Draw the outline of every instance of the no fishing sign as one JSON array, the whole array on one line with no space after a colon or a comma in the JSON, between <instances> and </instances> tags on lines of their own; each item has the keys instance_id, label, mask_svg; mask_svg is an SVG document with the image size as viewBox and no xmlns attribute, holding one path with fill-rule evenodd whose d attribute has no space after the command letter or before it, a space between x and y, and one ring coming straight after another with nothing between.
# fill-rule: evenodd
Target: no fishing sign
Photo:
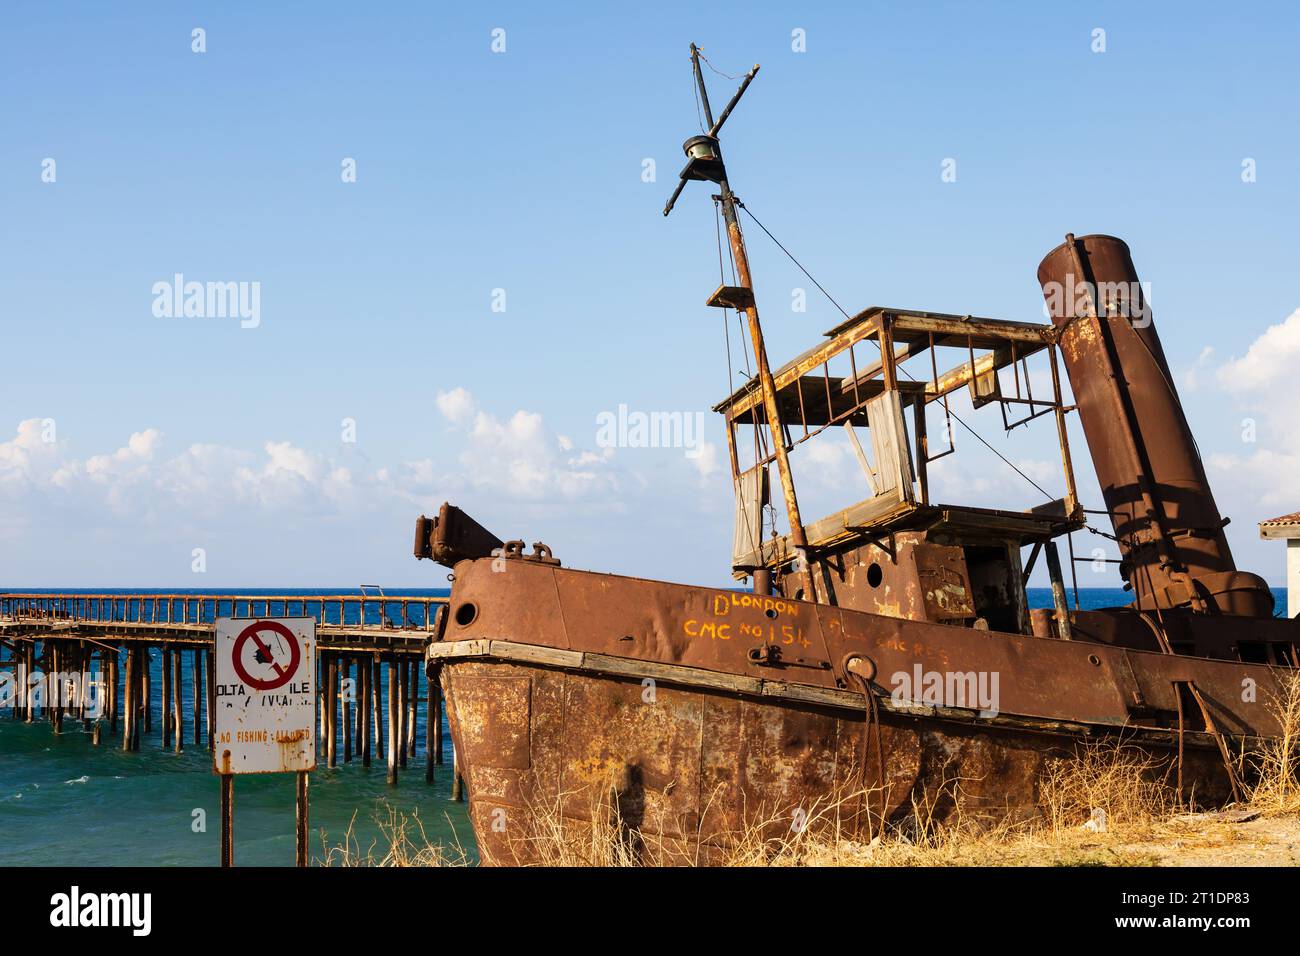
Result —
<instances>
[{"instance_id":1,"label":"no fishing sign","mask_svg":"<svg viewBox=\"0 0 1300 956\"><path fill-rule=\"evenodd\" d=\"M311 617L258 619L225 617L216 619L215 666L216 688L214 770L221 774L265 773L315 770L315 619Z\"/></svg>"}]
</instances>

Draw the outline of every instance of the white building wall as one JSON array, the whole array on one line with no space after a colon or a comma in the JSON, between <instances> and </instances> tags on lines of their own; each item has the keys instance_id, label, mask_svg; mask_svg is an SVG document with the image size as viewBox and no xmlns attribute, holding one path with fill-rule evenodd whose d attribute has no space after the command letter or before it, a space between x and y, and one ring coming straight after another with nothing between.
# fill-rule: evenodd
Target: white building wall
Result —
<instances>
[{"instance_id":1,"label":"white building wall","mask_svg":"<svg viewBox=\"0 0 1300 956\"><path fill-rule=\"evenodd\" d=\"M1287 573L1286 577L1288 610L1286 615L1292 619L1300 615L1300 538L1292 538L1287 540Z\"/></svg>"}]
</instances>

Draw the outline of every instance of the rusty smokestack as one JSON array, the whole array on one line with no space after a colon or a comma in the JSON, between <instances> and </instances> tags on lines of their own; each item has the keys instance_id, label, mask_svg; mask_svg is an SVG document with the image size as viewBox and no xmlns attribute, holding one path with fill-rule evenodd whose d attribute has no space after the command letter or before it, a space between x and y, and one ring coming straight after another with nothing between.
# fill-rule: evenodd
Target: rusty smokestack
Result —
<instances>
[{"instance_id":1,"label":"rusty smokestack","mask_svg":"<svg viewBox=\"0 0 1300 956\"><path fill-rule=\"evenodd\" d=\"M1203 613L1272 616L1273 600L1265 582L1256 575L1237 571L1200 455L1180 402L1128 246L1118 238L1102 235L1070 236L1042 260L1037 273L1055 327L1074 396L1122 558L1121 570L1134 594L1134 606L1143 610L1185 608Z\"/></svg>"}]
</instances>

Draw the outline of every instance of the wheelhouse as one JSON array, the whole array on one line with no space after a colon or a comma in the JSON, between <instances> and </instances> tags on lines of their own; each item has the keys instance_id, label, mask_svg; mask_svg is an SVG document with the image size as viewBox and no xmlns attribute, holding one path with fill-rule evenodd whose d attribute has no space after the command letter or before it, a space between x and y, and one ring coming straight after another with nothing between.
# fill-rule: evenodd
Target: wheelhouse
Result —
<instances>
[{"instance_id":1,"label":"wheelhouse","mask_svg":"<svg viewBox=\"0 0 1300 956\"><path fill-rule=\"evenodd\" d=\"M1050 575L1064 613L1064 585L1053 539L1085 526L1071 462L1054 329L1049 325L873 306L826 332L825 340L772 373L779 430L788 451L835 434L847 441L858 467L862 497L804 526L803 554L792 531L781 532L771 489L771 469L778 460L758 375L714 408L725 417L736 504L732 564L736 579L754 576L756 588L805 599L802 570L810 570L816 601L896 616L1020 633L1050 630L1050 613L1030 615L1024 587L1039 555L1047 549ZM956 452L956 428L971 429L952 407L951 397L965 389L975 410L997 405L1006 431L1046 416L1055 423L1064 495L1016 512L936 500L931 493L930 465ZM748 290L722 287L709 304L743 308L735 298ZM786 496L786 526L798 507L792 481ZM929 417L942 424L932 436ZM1043 394L1044 369L1051 388Z\"/></svg>"}]
</instances>

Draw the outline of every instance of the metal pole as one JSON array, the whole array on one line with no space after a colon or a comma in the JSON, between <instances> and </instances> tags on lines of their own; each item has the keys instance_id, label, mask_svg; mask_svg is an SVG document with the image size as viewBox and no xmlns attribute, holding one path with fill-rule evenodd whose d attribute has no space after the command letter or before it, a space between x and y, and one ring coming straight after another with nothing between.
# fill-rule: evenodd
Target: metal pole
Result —
<instances>
[{"instance_id":1,"label":"metal pole","mask_svg":"<svg viewBox=\"0 0 1300 956\"><path fill-rule=\"evenodd\" d=\"M221 774L221 867L233 867L233 774Z\"/></svg>"},{"instance_id":2,"label":"metal pole","mask_svg":"<svg viewBox=\"0 0 1300 956\"><path fill-rule=\"evenodd\" d=\"M803 584L803 599L814 603L818 600L808 559L808 543L800 512L786 447L783 424L777 404L776 391L767 356L759 315L752 296L753 284L744 238L735 212L736 201L724 172L719 184L721 193L720 200L739 285L751 291L750 302L744 309L753 346L766 417L775 455L790 527L790 532ZM707 96L700 66L698 48L692 43L691 54L698 87L711 131L710 135L715 135L757 72L757 67L750 72L716 124L707 108Z\"/></svg>"},{"instance_id":3,"label":"metal pole","mask_svg":"<svg viewBox=\"0 0 1300 956\"><path fill-rule=\"evenodd\" d=\"M1046 556L1055 610L1055 617L1058 635L1063 640L1071 640L1071 625L1058 549L1055 541L1048 540L1045 545Z\"/></svg>"},{"instance_id":4,"label":"metal pole","mask_svg":"<svg viewBox=\"0 0 1300 956\"><path fill-rule=\"evenodd\" d=\"M305 771L297 771L296 813L296 866L305 868L309 865L308 856L309 802L308 798L309 774Z\"/></svg>"},{"instance_id":5,"label":"metal pole","mask_svg":"<svg viewBox=\"0 0 1300 956\"><path fill-rule=\"evenodd\" d=\"M792 540L803 580L803 599L814 603L818 601L813 582L813 575L808 559L808 542L802 521L785 441L783 424L777 403L776 390L767 355L757 307L752 302L744 309L755 354L764 407L783 492ZM725 178L721 184L723 213L737 271L737 279L741 286L752 290L752 277L742 232L735 213L735 199Z\"/></svg>"}]
</instances>

